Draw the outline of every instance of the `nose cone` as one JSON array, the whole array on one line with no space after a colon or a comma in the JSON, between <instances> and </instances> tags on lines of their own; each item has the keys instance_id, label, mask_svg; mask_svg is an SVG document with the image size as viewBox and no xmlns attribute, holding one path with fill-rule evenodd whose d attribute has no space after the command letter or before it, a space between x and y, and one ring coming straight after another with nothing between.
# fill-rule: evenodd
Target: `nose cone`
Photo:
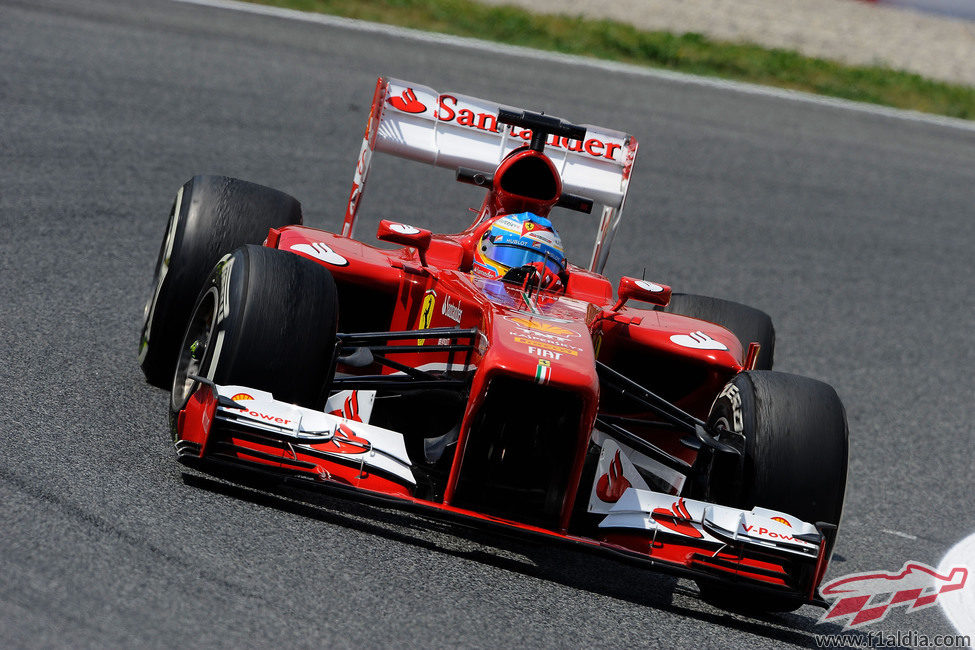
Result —
<instances>
[{"instance_id":1,"label":"nose cone","mask_svg":"<svg viewBox=\"0 0 975 650\"><path fill-rule=\"evenodd\" d=\"M586 398L596 399L598 392L598 377L595 370L593 345L584 318L571 319L532 314L521 311L500 308L495 312L491 327L491 345L482 363L498 371L526 380L584 394Z\"/></svg>"}]
</instances>

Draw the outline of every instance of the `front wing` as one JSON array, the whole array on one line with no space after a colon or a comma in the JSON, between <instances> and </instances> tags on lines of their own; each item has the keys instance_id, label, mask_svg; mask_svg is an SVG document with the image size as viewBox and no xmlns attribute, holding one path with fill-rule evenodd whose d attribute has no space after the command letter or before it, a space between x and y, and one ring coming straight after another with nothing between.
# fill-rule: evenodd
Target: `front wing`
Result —
<instances>
[{"instance_id":1,"label":"front wing","mask_svg":"<svg viewBox=\"0 0 975 650\"><path fill-rule=\"evenodd\" d=\"M360 498L377 500L481 525L494 526L611 554L680 576L740 585L822 606L826 604L816 590L825 573L830 530L800 520L788 514L757 507L747 511L656 492L643 485L624 489L615 504L599 513L598 533L589 538L534 526L412 496L417 482L402 434L349 418L349 410L326 413L277 401L268 393L240 386L218 386L203 379L176 419L176 451L181 461L190 464L201 461L242 465L301 480L303 485L344 490ZM602 457L620 456L619 447L611 440L604 441Z\"/></svg>"}]
</instances>

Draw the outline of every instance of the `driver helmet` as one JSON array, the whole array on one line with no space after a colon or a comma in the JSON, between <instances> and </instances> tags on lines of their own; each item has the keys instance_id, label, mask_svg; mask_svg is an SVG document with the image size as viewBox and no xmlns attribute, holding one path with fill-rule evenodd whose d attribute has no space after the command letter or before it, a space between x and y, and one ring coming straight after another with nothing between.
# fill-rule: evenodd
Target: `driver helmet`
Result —
<instances>
[{"instance_id":1,"label":"driver helmet","mask_svg":"<svg viewBox=\"0 0 975 650\"><path fill-rule=\"evenodd\" d=\"M549 219L529 212L504 215L495 220L482 236L476 247L472 272L483 277L494 278L503 278L509 270L537 262L542 262L556 275L564 274L566 270L566 262L561 240Z\"/></svg>"}]
</instances>

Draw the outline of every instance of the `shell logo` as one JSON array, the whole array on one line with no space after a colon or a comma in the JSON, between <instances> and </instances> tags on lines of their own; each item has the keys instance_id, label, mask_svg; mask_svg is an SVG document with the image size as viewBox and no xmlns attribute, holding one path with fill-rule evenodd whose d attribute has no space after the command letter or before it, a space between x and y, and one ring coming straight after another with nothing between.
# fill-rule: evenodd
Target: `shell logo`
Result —
<instances>
[{"instance_id":1,"label":"shell logo","mask_svg":"<svg viewBox=\"0 0 975 650\"><path fill-rule=\"evenodd\" d=\"M772 521L775 521L784 525L791 528L792 527L790 522L784 518L779 516L774 516L776 517L771 517Z\"/></svg>"},{"instance_id":2,"label":"shell logo","mask_svg":"<svg viewBox=\"0 0 975 650\"><path fill-rule=\"evenodd\" d=\"M246 401L255 399L251 395L244 393L236 393L231 399L234 401Z\"/></svg>"}]
</instances>

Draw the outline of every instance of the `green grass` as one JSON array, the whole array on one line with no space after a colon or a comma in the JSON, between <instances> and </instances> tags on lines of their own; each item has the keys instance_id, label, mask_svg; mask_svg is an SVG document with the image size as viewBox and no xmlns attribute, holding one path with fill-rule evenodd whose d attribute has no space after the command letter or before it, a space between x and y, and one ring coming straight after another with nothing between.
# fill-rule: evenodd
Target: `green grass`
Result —
<instances>
[{"instance_id":1,"label":"green grass","mask_svg":"<svg viewBox=\"0 0 975 650\"><path fill-rule=\"evenodd\" d=\"M515 7L491 7L467 0L252 0L267 4L500 42L630 63L652 67L799 90L848 99L968 119L975 119L975 88L931 80L916 74L883 67L846 65L826 60L804 56L792 51L716 41L695 33L645 32L626 24L561 15L537 15Z\"/></svg>"}]
</instances>

